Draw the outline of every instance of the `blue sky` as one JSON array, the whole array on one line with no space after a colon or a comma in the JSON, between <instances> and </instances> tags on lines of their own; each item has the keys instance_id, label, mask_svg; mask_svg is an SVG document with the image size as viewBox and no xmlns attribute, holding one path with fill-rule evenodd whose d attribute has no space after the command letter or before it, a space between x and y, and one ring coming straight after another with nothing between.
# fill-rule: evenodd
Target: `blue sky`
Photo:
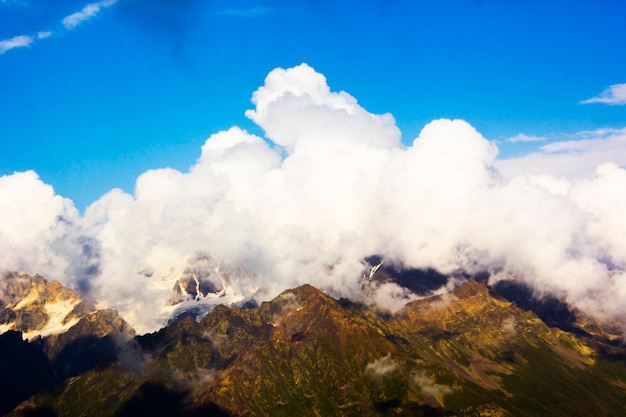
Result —
<instances>
[{"instance_id":1,"label":"blue sky","mask_svg":"<svg viewBox=\"0 0 626 417\"><path fill-rule=\"evenodd\" d=\"M626 1L332 1L106 0L92 3L76 0L0 0L0 176L32 169L59 194L72 199L80 211L115 186L132 193L136 178L147 169L169 167L185 171L200 157L200 148L209 135L236 125L262 136L264 132L244 115L252 95L272 69L292 67L305 62L325 76L332 91L346 91L372 114L392 113L402 133L402 142L409 145L426 123L439 118L462 118L499 147L499 159L523 156L551 143L581 138L579 133L626 127L626 92L620 85L626 82Z\"/></svg>"}]
</instances>

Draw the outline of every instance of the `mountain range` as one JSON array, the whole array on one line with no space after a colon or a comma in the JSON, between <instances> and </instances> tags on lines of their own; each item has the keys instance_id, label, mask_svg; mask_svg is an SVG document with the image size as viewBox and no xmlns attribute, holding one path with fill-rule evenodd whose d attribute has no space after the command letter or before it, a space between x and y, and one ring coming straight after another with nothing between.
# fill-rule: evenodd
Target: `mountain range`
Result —
<instances>
[{"instance_id":1,"label":"mountain range","mask_svg":"<svg viewBox=\"0 0 626 417\"><path fill-rule=\"evenodd\" d=\"M274 299L257 305L217 306L202 314L180 314L159 331L138 336L115 310L98 310L94 301L82 299L76 292L36 275L15 272L4 277L0 307L0 414L19 416L467 416L626 416L626 348L622 346L621 322L602 323L552 298L535 299L528 288L513 280L490 286L480 277L470 278L449 292L412 301L393 314L345 298L335 299L308 284L285 291ZM432 271L414 272L380 266L379 259L371 259L372 268L362 285L374 285L391 280L413 286L416 293L440 286L445 277ZM201 291L188 280L176 286L176 298L186 290Z\"/></svg>"}]
</instances>

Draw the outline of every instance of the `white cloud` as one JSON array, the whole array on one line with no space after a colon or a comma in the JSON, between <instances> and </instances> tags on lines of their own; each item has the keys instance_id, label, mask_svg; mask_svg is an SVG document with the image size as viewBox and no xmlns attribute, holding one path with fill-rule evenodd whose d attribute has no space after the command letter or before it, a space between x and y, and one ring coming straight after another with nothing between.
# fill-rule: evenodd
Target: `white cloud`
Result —
<instances>
[{"instance_id":1,"label":"white cloud","mask_svg":"<svg viewBox=\"0 0 626 417\"><path fill-rule=\"evenodd\" d=\"M441 404L443 404L443 397L453 392L452 388L448 386L441 384L437 383L424 372L419 371L415 374L413 378L413 382L417 385L424 395L431 397L435 399Z\"/></svg>"},{"instance_id":2,"label":"white cloud","mask_svg":"<svg viewBox=\"0 0 626 417\"><path fill-rule=\"evenodd\" d=\"M118 1L116 0L103 0L98 2L89 4L80 11L67 16L61 21L65 29L69 30L73 29L82 23L96 16L102 8L110 7ZM31 46L37 40L45 39L51 37L54 33L48 30L40 31L33 35L22 35L13 37L13 38L0 41L0 55L1 55L12 49ZM8 2L4 0L1 3L16 4L22 4L16 1L14 2Z\"/></svg>"},{"instance_id":3,"label":"white cloud","mask_svg":"<svg viewBox=\"0 0 626 417\"><path fill-rule=\"evenodd\" d=\"M49 37L52 36L53 33L50 31L41 31L37 33L37 39L44 39Z\"/></svg>"},{"instance_id":4,"label":"white cloud","mask_svg":"<svg viewBox=\"0 0 626 417\"><path fill-rule=\"evenodd\" d=\"M33 171L29 171L0 177L0 226L0 251L3 255L0 260L0 271L14 270L47 271L51 279L65 280L64 273L69 267L65 254L68 249L66 245L71 238L73 226L78 219L78 212L70 201L55 194L51 186L44 184Z\"/></svg>"},{"instance_id":5,"label":"white cloud","mask_svg":"<svg viewBox=\"0 0 626 417\"><path fill-rule=\"evenodd\" d=\"M266 77L265 84L254 93L252 100L256 106L256 110L247 110L246 115L264 129L268 138L292 154L296 144L301 147L323 150L327 148L334 149L341 146L358 143L376 148L387 148L399 146L400 140L400 133L391 114L374 115L359 106L355 98L344 92L335 93L331 92L324 76L305 64L289 69L275 69Z\"/></svg>"},{"instance_id":6,"label":"white cloud","mask_svg":"<svg viewBox=\"0 0 626 417\"><path fill-rule=\"evenodd\" d=\"M391 358L391 353L385 356L378 359L371 363L367 364L366 369L366 373L378 377L382 377L394 372L398 368L398 364Z\"/></svg>"},{"instance_id":7,"label":"white cloud","mask_svg":"<svg viewBox=\"0 0 626 417\"><path fill-rule=\"evenodd\" d=\"M272 71L253 96L254 108L246 113L274 144L236 127L209 136L195 165L187 173L171 169L148 170L137 179L134 195L113 189L90 206L83 217L31 171L0 178L0 269L21 269L70 283L87 285L104 306L116 307L140 332L154 330L164 323L173 309L165 307L174 285L192 259L212 255L217 261L214 272L229 285L223 298L214 298L217 303L253 297L262 302L285 290L307 282L335 295L376 301L391 307L406 300L407 294L391 284L372 289L374 294L364 294L359 284L363 258L374 253L419 269L431 267L445 273L491 271L495 280L514 274L540 291L551 291L592 313L611 315L626 313L626 225L623 214L626 210L626 171L618 166L623 162L626 132L621 130L588 132L573 141L546 144L539 153L514 160L496 161L498 149L465 121L441 119L427 124L410 146L403 146L392 116L370 114L348 93L331 91L323 75L306 65Z\"/></svg>"},{"instance_id":8,"label":"white cloud","mask_svg":"<svg viewBox=\"0 0 626 417\"><path fill-rule=\"evenodd\" d=\"M30 46L34 41L33 37L25 35L19 35L21 36L16 36L12 38L0 41L0 54L3 54L12 49Z\"/></svg>"},{"instance_id":9,"label":"white cloud","mask_svg":"<svg viewBox=\"0 0 626 417\"><path fill-rule=\"evenodd\" d=\"M515 327L516 323L516 318L512 315L502 321L501 326L502 329L508 336L517 334L517 331Z\"/></svg>"},{"instance_id":10,"label":"white cloud","mask_svg":"<svg viewBox=\"0 0 626 417\"><path fill-rule=\"evenodd\" d=\"M599 103L611 105L626 105L626 83L621 84L615 84L610 86L597 96L584 100L580 101L580 104L590 104Z\"/></svg>"},{"instance_id":11,"label":"white cloud","mask_svg":"<svg viewBox=\"0 0 626 417\"><path fill-rule=\"evenodd\" d=\"M73 29L82 23L96 16L100 12L102 8L110 7L118 1L116 0L103 0L95 3L91 3L87 5L81 10L65 17L62 21L64 27L69 30Z\"/></svg>"},{"instance_id":12,"label":"white cloud","mask_svg":"<svg viewBox=\"0 0 626 417\"><path fill-rule=\"evenodd\" d=\"M42 31L33 36L27 35L22 35L14 37L10 39L0 41L0 55L3 54L12 49L18 48L29 47L37 40L48 38L52 35L52 31Z\"/></svg>"},{"instance_id":13,"label":"white cloud","mask_svg":"<svg viewBox=\"0 0 626 417\"><path fill-rule=\"evenodd\" d=\"M547 139L546 137L542 136L528 135L521 133L505 140L508 142L514 143L521 142L537 142L546 141Z\"/></svg>"}]
</instances>

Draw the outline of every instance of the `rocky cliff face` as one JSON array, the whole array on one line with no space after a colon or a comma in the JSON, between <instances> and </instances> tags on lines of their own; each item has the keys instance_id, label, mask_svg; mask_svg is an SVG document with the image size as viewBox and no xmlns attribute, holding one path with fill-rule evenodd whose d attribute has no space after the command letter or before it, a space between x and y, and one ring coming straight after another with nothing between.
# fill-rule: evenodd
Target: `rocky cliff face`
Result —
<instances>
[{"instance_id":1,"label":"rocky cliff face","mask_svg":"<svg viewBox=\"0 0 626 417\"><path fill-rule=\"evenodd\" d=\"M50 388L70 377L78 375L114 359L119 347L125 344L135 336L134 332L115 310L96 310L94 303L81 299L78 294L55 281L49 282L39 275L31 276L24 273L15 273L4 276L0 302L0 391L14 394L1 396L0 412L5 413L37 391Z\"/></svg>"},{"instance_id":2,"label":"rocky cliff face","mask_svg":"<svg viewBox=\"0 0 626 417\"><path fill-rule=\"evenodd\" d=\"M471 416L553 416L626 415L626 368L617 358L625 352L606 335L567 331L547 325L539 316L492 292L484 284L471 280L449 293L412 302L394 315L384 315L347 300L336 300L308 285L289 290L255 308L216 307L200 321L187 316L158 331L119 343L115 354L95 367L78 367L66 375L76 375L52 391L41 392L19 406L11 415L22 416L41 410L60 416L118 416L141 415L321 416L448 415ZM128 334L124 323L111 312L100 312L101 317L84 318L66 333L53 337L67 347L73 330L78 334ZM64 361L70 364L84 347L79 343ZM58 358L61 353L49 347L47 352ZM109 324L91 326L101 320Z\"/></svg>"}]
</instances>

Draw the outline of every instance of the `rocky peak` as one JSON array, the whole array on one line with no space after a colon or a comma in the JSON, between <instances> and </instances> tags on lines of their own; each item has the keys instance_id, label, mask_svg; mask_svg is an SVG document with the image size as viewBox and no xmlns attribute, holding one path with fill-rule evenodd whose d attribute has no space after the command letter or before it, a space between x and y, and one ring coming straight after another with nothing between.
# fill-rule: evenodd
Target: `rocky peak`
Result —
<instances>
[{"instance_id":1,"label":"rocky peak","mask_svg":"<svg viewBox=\"0 0 626 417\"><path fill-rule=\"evenodd\" d=\"M466 299L480 295L488 295L489 291L488 287L484 283L480 283L474 279L470 279L452 291L453 295L460 299Z\"/></svg>"},{"instance_id":2,"label":"rocky peak","mask_svg":"<svg viewBox=\"0 0 626 417\"><path fill-rule=\"evenodd\" d=\"M182 305L182 310L192 310L194 303L199 304L216 305L215 299L226 296L229 291L232 287L232 283L241 279L249 280L251 275L248 271L243 268L225 265L220 262L211 255L203 252L198 252L194 256L187 260L185 268L172 287L172 294L168 302L168 306L173 306Z\"/></svg>"},{"instance_id":3,"label":"rocky peak","mask_svg":"<svg viewBox=\"0 0 626 417\"><path fill-rule=\"evenodd\" d=\"M81 310L93 308L81 300L77 293L56 281L48 281L39 275L31 276L23 272L5 274L0 307L0 333L9 330L21 331L29 338L62 332L66 330L78 320L77 313Z\"/></svg>"},{"instance_id":4,"label":"rocky peak","mask_svg":"<svg viewBox=\"0 0 626 417\"><path fill-rule=\"evenodd\" d=\"M31 302L40 301L44 303L51 303L58 301L74 300L80 298L74 291L65 287L57 281L48 281L38 274L31 276L23 272L5 274L4 280L4 286L1 297L8 306L20 304L23 306Z\"/></svg>"},{"instance_id":5,"label":"rocky peak","mask_svg":"<svg viewBox=\"0 0 626 417\"><path fill-rule=\"evenodd\" d=\"M15 273L6 275L3 296L4 303L0 309L0 334L11 330L20 332L27 341L42 337L41 345L47 356L57 364L74 361L73 355L93 356L83 361L89 365L114 352L118 344L125 343L135 336L135 332L114 309L96 310L95 305L80 298L77 293L56 281L47 281L41 275L30 276L24 273ZM81 352L76 352L76 346L80 346ZM61 375L68 372L61 370ZM79 368L83 370L86 365Z\"/></svg>"},{"instance_id":6,"label":"rocky peak","mask_svg":"<svg viewBox=\"0 0 626 417\"><path fill-rule=\"evenodd\" d=\"M315 287L309 284L305 284L295 288L287 290L280 294L273 302L286 299L293 299L299 303L305 304L312 303L330 303L334 305L338 303L334 299Z\"/></svg>"}]
</instances>

